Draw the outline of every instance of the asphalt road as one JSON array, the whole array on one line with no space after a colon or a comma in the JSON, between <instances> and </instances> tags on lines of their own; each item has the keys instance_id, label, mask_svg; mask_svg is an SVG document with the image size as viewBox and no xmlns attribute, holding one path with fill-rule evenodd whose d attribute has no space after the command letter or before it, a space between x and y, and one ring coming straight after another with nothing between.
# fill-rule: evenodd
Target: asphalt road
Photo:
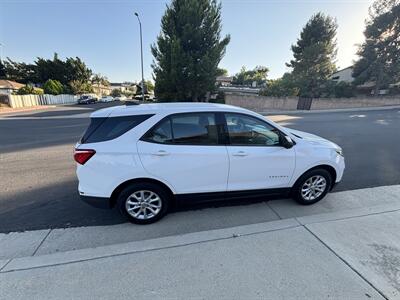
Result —
<instances>
[{"instance_id":1,"label":"asphalt road","mask_svg":"<svg viewBox=\"0 0 400 300\"><path fill-rule=\"evenodd\" d=\"M88 118L81 115L102 107L116 104L98 104L81 107L75 106L58 108L48 111L26 112L11 116L0 116L0 232L18 231L39 229L117 224L125 221L116 210L102 210L93 208L80 201L77 192L77 182L75 174L75 164L72 158L73 145L77 141L89 122ZM348 190L385 185L400 184L400 109L356 112L338 112L306 114L297 114L283 118L282 125L322 136L335 142L343 147L346 160L346 170L342 182L334 191ZM247 212L237 216L242 216L243 220L234 220L235 224L256 223L258 219ZM237 217L229 210L234 206L241 206L243 202L219 204L229 206L222 210L233 219ZM185 207L180 210L189 211L214 206L218 204L209 204L205 206ZM181 212L178 219L183 217L186 212ZM264 216L258 220L263 221Z\"/></svg>"}]
</instances>

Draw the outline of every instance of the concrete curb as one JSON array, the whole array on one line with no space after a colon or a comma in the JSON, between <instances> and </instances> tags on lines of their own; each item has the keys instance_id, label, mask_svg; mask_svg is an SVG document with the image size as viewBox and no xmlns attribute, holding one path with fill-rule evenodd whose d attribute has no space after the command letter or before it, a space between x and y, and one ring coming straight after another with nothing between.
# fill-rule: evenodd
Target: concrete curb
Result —
<instances>
[{"instance_id":1,"label":"concrete curb","mask_svg":"<svg viewBox=\"0 0 400 300\"><path fill-rule=\"evenodd\" d=\"M94 248L75 250L39 256L24 257L12 259L9 263L5 262L1 262L3 266L0 273L57 265L65 264L115 256L130 254L140 252L164 249L168 248L177 247L212 241L239 237L243 236L297 227L301 225L294 219L281 220L263 223L241 226L225 229L206 231L181 235L127 243L123 244L118 244Z\"/></svg>"},{"instance_id":2,"label":"concrete curb","mask_svg":"<svg viewBox=\"0 0 400 300\"><path fill-rule=\"evenodd\" d=\"M320 223L359 217L396 211L400 210L400 204L394 204L377 206L331 213L325 213L302 217L285 219L268 222L222 229L199 232L140 241L76 250L43 255L17 258L6 260L0 260L0 273L2 273L67 264L110 257L130 254L185 246L219 240L235 238L242 236L252 235L274 231L288 229L303 226L310 224Z\"/></svg>"}]
</instances>

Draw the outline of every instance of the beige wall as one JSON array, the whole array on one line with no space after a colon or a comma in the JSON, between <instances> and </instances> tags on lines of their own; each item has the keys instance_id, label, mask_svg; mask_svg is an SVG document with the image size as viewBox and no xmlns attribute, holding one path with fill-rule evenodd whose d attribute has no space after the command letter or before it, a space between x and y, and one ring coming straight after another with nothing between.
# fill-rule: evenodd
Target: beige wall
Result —
<instances>
[{"instance_id":1,"label":"beige wall","mask_svg":"<svg viewBox=\"0 0 400 300\"><path fill-rule=\"evenodd\" d=\"M297 106L297 97L278 98L274 97L269 97L253 95L241 95L225 94L225 103L228 104L243 107L251 110L258 111L281 110L296 110Z\"/></svg>"},{"instance_id":2,"label":"beige wall","mask_svg":"<svg viewBox=\"0 0 400 300\"><path fill-rule=\"evenodd\" d=\"M297 110L298 97L293 97L281 98L250 95L239 95L225 94L225 103L228 104L243 107L252 110L260 112L279 110ZM374 107L396 105L400 105L400 96L395 97L390 97L372 98L368 97L364 98L342 98L320 99L313 99L311 110L328 109L353 108Z\"/></svg>"},{"instance_id":3,"label":"beige wall","mask_svg":"<svg viewBox=\"0 0 400 300\"><path fill-rule=\"evenodd\" d=\"M396 105L400 105L400 96L397 97L393 97L369 98L371 97L363 98L340 98L334 99L314 99L312 103L311 110L326 109L350 108L374 107Z\"/></svg>"}]
</instances>

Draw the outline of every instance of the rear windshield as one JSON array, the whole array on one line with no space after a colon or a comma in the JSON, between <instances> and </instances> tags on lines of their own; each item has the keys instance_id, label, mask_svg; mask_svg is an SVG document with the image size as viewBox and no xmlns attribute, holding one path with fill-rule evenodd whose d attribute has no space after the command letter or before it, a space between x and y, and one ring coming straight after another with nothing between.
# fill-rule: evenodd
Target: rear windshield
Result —
<instances>
[{"instance_id":1,"label":"rear windshield","mask_svg":"<svg viewBox=\"0 0 400 300\"><path fill-rule=\"evenodd\" d=\"M135 115L133 116L129 116L98 118L92 118L89 126L82 137L80 142L83 144L86 143L93 143L106 141L114 139L120 136L149 118L154 115Z\"/></svg>"}]
</instances>

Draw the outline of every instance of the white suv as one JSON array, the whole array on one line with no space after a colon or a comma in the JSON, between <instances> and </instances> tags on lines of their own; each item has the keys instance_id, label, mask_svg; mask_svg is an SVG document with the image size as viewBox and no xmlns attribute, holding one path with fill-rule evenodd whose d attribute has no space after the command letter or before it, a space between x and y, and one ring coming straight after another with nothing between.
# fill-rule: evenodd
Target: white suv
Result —
<instances>
[{"instance_id":1,"label":"white suv","mask_svg":"<svg viewBox=\"0 0 400 300\"><path fill-rule=\"evenodd\" d=\"M196 200L222 199L277 194L290 195L301 204L312 204L322 199L342 177L345 166L342 149L332 142L314 135L282 127L259 114L237 107L219 104L197 103L170 103L168 104L147 104L119 106L99 110L91 114L91 123L76 147L74 157L77 163L77 173L79 181L79 194L83 200L97 207L111 208L117 205L122 213L132 222L142 224L154 222L164 216L173 202Z\"/></svg>"}]
</instances>

